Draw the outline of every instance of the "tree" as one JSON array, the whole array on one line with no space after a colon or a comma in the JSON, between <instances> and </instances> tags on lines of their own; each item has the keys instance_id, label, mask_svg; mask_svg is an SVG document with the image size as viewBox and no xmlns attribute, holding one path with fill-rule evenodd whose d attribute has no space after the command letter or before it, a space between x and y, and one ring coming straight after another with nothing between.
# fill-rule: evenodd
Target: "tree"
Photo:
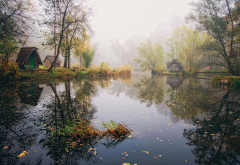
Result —
<instances>
[{"instance_id":1,"label":"tree","mask_svg":"<svg viewBox=\"0 0 240 165\"><path fill-rule=\"evenodd\" d=\"M92 61L94 57L95 51L93 48L91 49L86 49L82 54L82 56L84 60L84 67L86 68L90 67Z\"/></svg>"},{"instance_id":2,"label":"tree","mask_svg":"<svg viewBox=\"0 0 240 165\"><path fill-rule=\"evenodd\" d=\"M33 6L30 0L0 0L0 7L1 5L0 12L0 40L10 35L17 38L26 37L26 32L29 27L29 22L31 19L31 18L28 14L28 13L32 8L33 10Z\"/></svg>"},{"instance_id":3,"label":"tree","mask_svg":"<svg viewBox=\"0 0 240 165\"><path fill-rule=\"evenodd\" d=\"M52 69L56 62L59 55L61 45L64 37L64 33L72 26L77 26L77 24L80 24L80 26L86 22L88 21L90 14L91 16L91 11L89 8L88 12L86 8L84 5L85 0L78 2L79 1L69 0L60 0L62 1L56 0L46 0L44 1L45 9L45 14L49 16L47 20L44 21L45 24L51 27L55 26L55 21L56 23L57 29L56 29L59 36L59 38L57 52L56 56L51 66L48 70L51 73ZM56 8L55 12L51 9L53 9Z\"/></svg>"},{"instance_id":4,"label":"tree","mask_svg":"<svg viewBox=\"0 0 240 165\"><path fill-rule=\"evenodd\" d=\"M4 64L8 63L9 58L13 56L16 52L18 48L16 45L17 45L16 40L10 36L6 37L1 40L0 41L0 52L2 56L2 63L6 63Z\"/></svg>"},{"instance_id":5,"label":"tree","mask_svg":"<svg viewBox=\"0 0 240 165\"><path fill-rule=\"evenodd\" d=\"M167 41L167 43L170 47L170 51L166 53L166 54L174 59L175 58L179 60L184 68L185 71L195 72L199 70L201 68L202 62L206 55L206 51L203 50L205 49L201 49L202 44L204 43L208 36L204 33L198 32L200 31L195 31L190 28L189 28L184 25L180 26L182 27L177 27L173 32L170 37Z\"/></svg>"},{"instance_id":6,"label":"tree","mask_svg":"<svg viewBox=\"0 0 240 165\"><path fill-rule=\"evenodd\" d=\"M136 62L140 64L140 68L141 67L143 71L150 70L151 70L152 75L153 75L159 72L162 72L164 67L163 66L164 59L163 54L164 56L164 51L162 47L159 43L157 43L153 45L151 41L150 40L146 40L145 42L140 43L140 45L138 47L139 58L135 60L137 61Z\"/></svg>"},{"instance_id":7,"label":"tree","mask_svg":"<svg viewBox=\"0 0 240 165\"><path fill-rule=\"evenodd\" d=\"M111 41L111 45L112 43L111 47L116 55L122 60L123 64L125 64L126 49L124 45L118 42L120 41L117 40L113 40L115 41Z\"/></svg>"},{"instance_id":8,"label":"tree","mask_svg":"<svg viewBox=\"0 0 240 165\"><path fill-rule=\"evenodd\" d=\"M193 21L198 23L197 28L198 30L205 31L212 37L214 38L214 42L211 43L211 46L223 57L227 64L230 74L235 75L235 71L233 68L233 60L238 56L234 50L234 41L236 37L240 32L238 29L240 22L240 0L201 0L200 1L191 3L192 9L193 12L187 17L187 20Z\"/></svg>"}]
</instances>

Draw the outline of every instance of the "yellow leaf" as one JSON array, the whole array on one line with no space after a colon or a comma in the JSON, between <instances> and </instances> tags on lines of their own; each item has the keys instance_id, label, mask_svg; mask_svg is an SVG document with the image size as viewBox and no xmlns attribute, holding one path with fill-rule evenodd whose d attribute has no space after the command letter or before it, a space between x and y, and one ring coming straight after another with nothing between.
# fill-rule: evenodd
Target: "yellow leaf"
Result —
<instances>
[{"instance_id":1,"label":"yellow leaf","mask_svg":"<svg viewBox=\"0 0 240 165\"><path fill-rule=\"evenodd\" d=\"M21 157L26 155L28 152L24 151L21 151L23 152L16 157Z\"/></svg>"},{"instance_id":2,"label":"yellow leaf","mask_svg":"<svg viewBox=\"0 0 240 165\"><path fill-rule=\"evenodd\" d=\"M4 149L7 149L8 147L9 146L5 146Z\"/></svg>"}]
</instances>

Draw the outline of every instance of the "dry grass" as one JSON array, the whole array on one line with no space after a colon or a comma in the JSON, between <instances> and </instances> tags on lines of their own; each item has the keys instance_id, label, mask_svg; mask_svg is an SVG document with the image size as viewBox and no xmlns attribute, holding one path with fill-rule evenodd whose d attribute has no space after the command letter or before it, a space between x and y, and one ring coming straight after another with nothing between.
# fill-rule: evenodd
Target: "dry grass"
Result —
<instances>
[{"instance_id":1,"label":"dry grass","mask_svg":"<svg viewBox=\"0 0 240 165\"><path fill-rule=\"evenodd\" d=\"M108 136L108 140L110 138L112 142L116 142L116 141L120 142L122 141L130 135L132 131L126 124L122 123L123 124L117 123L111 120L109 123L105 123L101 124L105 127L106 131L100 131L84 120L79 117L79 119L75 122L68 122L64 129L60 130L60 134L61 134L67 137L70 144L74 144L74 146L78 145L82 146L87 145L94 141L98 141L104 137Z\"/></svg>"}]
</instances>

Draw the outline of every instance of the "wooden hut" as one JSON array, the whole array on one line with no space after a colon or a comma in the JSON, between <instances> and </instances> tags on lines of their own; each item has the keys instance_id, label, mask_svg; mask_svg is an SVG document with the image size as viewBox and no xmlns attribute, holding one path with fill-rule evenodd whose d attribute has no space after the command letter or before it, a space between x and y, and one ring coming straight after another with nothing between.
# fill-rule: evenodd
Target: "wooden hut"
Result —
<instances>
[{"instance_id":1,"label":"wooden hut","mask_svg":"<svg viewBox=\"0 0 240 165\"><path fill-rule=\"evenodd\" d=\"M44 62L44 66L50 67L52 64L55 58L55 56L51 55L47 55L45 58L43 64ZM58 56L56 63L56 67L60 67L61 62L62 63L60 59L59 58Z\"/></svg>"},{"instance_id":2,"label":"wooden hut","mask_svg":"<svg viewBox=\"0 0 240 165\"><path fill-rule=\"evenodd\" d=\"M173 59L173 61L169 63L167 63L167 67L168 71L173 72L182 72L183 68L181 64L177 59Z\"/></svg>"},{"instance_id":3,"label":"wooden hut","mask_svg":"<svg viewBox=\"0 0 240 165\"><path fill-rule=\"evenodd\" d=\"M42 61L39 55L36 47L24 47L23 49L22 47L19 53L16 61L18 64L19 68L26 68L35 69L39 69L39 65L43 65Z\"/></svg>"}]
</instances>

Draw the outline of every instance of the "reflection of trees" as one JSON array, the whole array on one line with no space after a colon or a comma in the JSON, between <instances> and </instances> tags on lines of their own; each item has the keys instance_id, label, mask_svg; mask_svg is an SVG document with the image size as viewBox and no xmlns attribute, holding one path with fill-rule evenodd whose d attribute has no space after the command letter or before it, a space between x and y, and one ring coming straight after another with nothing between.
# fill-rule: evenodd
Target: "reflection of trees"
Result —
<instances>
[{"instance_id":1,"label":"reflection of trees","mask_svg":"<svg viewBox=\"0 0 240 165\"><path fill-rule=\"evenodd\" d=\"M21 162L17 157L23 150L28 150L35 141L37 136L36 128L32 128L32 124L33 119L27 114L26 109L26 105L19 103L18 95L20 95L23 87L16 84L1 84L0 95L0 143L0 164L17 164L17 162L21 164L31 164L31 161ZM38 158L37 162L41 162L41 158ZM32 86L37 86L39 85L32 84ZM4 149L5 145L9 148Z\"/></svg>"},{"instance_id":2,"label":"reflection of trees","mask_svg":"<svg viewBox=\"0 0 240 165\"><path fill-rule=\"evenodd\" d=\"M117 95L115 96L119 97L121 93L125 92L125 94L130 84L131 80L132 79L124 79L122 78L120 79L121 78L117 79L113 82L112 83L110 87L111 93L113 95Z\"/></svg>"},{"instance_id":3,"label":"reflection of trees","mask_svg":"<svg viewBox=\"0 0 240 165\"><path fill-rule=\"evenodd\" d=\"M240 154L240 119L239 121L240 113L240 105L239 98L240 94L235 93L232 91L228 91L220 100L213 104L207 113L208 118L200 121L194 117L193 121L196 126L194 129L184 130L183 136L187 138L189 142L187 144L191 146L196 146L192 151L196 158L195 162L199 164L219 164L217 165L226 164L240 164L239 158Z\"/></svg>"},{"instance_id":4,"label":"reflection of trees","mask_svg":"<svg viewBox=\"0 0 240 165\"><path fill-rule=\"evenodd\" d=\"M49 150L48 155L50 155L53 160L57 161L61 164L75 164L81 159L90 160L94 161L94 157L93 152L89 152L88 149L91 147L92 143L96 143L94 140L90 143L88 145L75 147L68 149L66 148L69 146L67 138L59 134L59 129L67 127L66 126L67 121L72 121L80 117L89 123L92 118L96 112L96 108L91 104L93 97L97 94L96 88L92 82L86 81L81 81L74 85L79 87L74 92L71 92L71 82L65 82L65 91L58 93L54 85L55 84L49 84L53 91L55 96L51 99L49 104L46 106L47 110L44 116L47 127L46 137L40 141L44 147L48 147Z\"/></svg>"},{"instance_id":5,"label":"reflection of trees","mask_svg":"<svg viewBox=\"0 0 240 165\"><path fill-rule=\"evenodd\" d=\"M176 117L180 117L182 119L189 119L196 116L200 114L203 114L208 111L212 103L214 103L217 98L215 97L219 95L219 92L209 90L202 87L198 79L188 78L190 79L186 79L183 83L178 89L174 90L171 88L166 91L171 94L170 95L170 99L165 102L165 103Z\"/></svg>"},{"instance_id":6,"label":"reflection of trees","mask_svg":"<svg viewBox=\"0 0 240 165\"><path fill-rule=\"evenodd\" d=\"M134 86L139 89L138 95L139 96L137 96L141 103L147 103L147 107L150 107L154 102L157 106L158 105L163 101L164 93L163 77L154 76L149 78L144 76L144 77L139 80Z\"/></svg>"}]
</instances>

